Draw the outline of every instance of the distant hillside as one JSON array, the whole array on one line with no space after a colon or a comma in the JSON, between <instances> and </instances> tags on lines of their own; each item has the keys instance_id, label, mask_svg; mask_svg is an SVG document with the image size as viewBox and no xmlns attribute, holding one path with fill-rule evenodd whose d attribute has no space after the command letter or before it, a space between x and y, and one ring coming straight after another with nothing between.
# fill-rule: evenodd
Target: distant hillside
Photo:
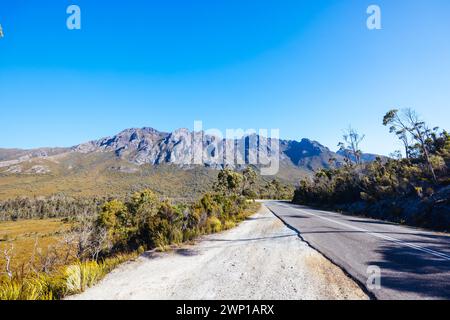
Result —
<instances>
[{"instance_id":1,"label":"distant hillside","mask_svg":"<svg viewBox=\"0 0 450 320\"><path fill-rule=\"evenodd\" d=\"M300 168L303 168L309 171L314 171L321 168L328 168L330 165L330 160L335 159L334 163L341 166L344 162L344 158L340 155L331 151L326 147L315 141L312 141L308 139L303 139L299 142L295 141L282 141L281 145L283 151L293 164Z\"/></svg>"},{"instance_id":2,"label":"distant hillside","mask_svg":"<svg viewBox=\"0 0 450 320\"><path fill-rule=\"evenodd\" d=\"M46 157L59 154L71 150L68 148L43 148L31 150L15 149L4 149L0 148L0 162L9 161L23 161L28 160L32 158L42 157Z\"/></svg>"},{"instance_id":3,"label":"distant hillside","mask_svg":"<svg viewBox=\"0 0 450 320\"><path fill-rule=\"evenodd\" d=\"M375 154L368 153L365 153L361 154L361 161L364 163L371 162L375 161L378 156L380 158L387 161L388 157ZM355 161L356 160L354 156L354 155L351 154L351 152L347 152L347 155L351 161ZM345 157L346 153L346 151L342 150L338 150L337 153L338 154L343 157Z\"/></svg>"}]
</instances>

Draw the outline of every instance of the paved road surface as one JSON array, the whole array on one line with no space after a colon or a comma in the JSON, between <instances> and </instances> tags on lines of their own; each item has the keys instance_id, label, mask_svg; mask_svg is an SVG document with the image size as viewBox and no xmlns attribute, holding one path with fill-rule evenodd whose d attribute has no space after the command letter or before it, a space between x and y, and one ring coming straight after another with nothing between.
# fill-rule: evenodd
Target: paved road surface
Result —
<instances>
[{"instance_id":1,"label":"paved road surface","mask_svg":"<svg viewBox=\"0 0 450 320\"><path fill-rule=\"evenodd\" d=\"M354 278L367 287L368 271L368 266L379 266L381 273L381 289L372 288L367 290L379 299L450 299L450 236L443 234L425 231L376 220L343 215L336 213L318 210L285 202L268 201L264 204L276 215L288 225L298 231L303 239L316 249L342 268Z\"/></svg>"}]
</instances>

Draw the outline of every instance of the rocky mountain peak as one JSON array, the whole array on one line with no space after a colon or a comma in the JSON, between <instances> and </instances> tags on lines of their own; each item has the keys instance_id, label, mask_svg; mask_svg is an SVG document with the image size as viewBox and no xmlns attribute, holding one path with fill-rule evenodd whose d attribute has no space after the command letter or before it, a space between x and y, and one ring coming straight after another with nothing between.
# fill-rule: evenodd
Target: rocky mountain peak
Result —
<instances>
[{"instance_id":1,"label":"rocky mountain peak","mask_svg":"<svg viewBox=\"0 0 450 320\"><path fill-rule=\"evenodd\" d=\"M113 136L87 142L68 149L38 149L34 150L0 149L0 167L15 165L25 160L33 158L44 158L48 156L69 152L85 154L94 153L110 153L122 160L138 165L149 164L153 165L164 164L173 164L183 167L198 165L218 169L228 165L238 167L254 163L255 159L265 164L269 164L268 158L278 154L280 160L283 164L303 170L312 171L330 166L330 159L335 159L332 165L339 165L344 162L344 158L341 154L333 152L329 149L316 141L304 138L299 141L272 139L254 134L247 135L237 139L224 139L209 135L204 132L193 132L183 127L170 133L162 132L150 127L126 129ZM376 155L368 155L362 160L372 161ZM279 142L279 148L275 148L273 144ZM229 150L233 150L231 156Z\"/></svg>"},{"instance_id":2,"label":"rocky mountain peak","mask_svg":"<svg viewBox=\"0 0 450 320\"><path fill-rule=\"evenodd\" d=\"M271 139L254 134L245 136L234 140L218 139L212 136L206 135L202 132L192 132L186 128L181 128L169 133L160 132L152 128L134 128L124 130L116 135L87 143L74 147L74 151L83 153L96 152L113 152L119 157L137 164L155 164L170 163L185 166L195 163L195 155L201 155L203 165L210 167L221 167L225 165L224 158L228 148L235 147L234 159L243 159L245 163L250 163L248 159L257 159L260 152L278 152L281 160L290 162L296 166L305 166L312 170L319 166L328 166L329 157L341 157L319 143L308 139L303 139L299 142L292 140L280 140L280 150L271 150ZM233 164L227 161L227 165Z\"/></svg>"}]
</instances>

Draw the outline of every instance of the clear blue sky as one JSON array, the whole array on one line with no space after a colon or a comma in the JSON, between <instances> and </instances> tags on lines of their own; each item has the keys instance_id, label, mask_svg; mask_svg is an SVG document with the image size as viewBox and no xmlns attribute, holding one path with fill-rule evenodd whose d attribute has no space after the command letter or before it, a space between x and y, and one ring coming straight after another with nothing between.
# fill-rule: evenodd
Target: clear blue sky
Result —
<instances>
[{"instance_id":1,"label":"clear blue sky","mask_svg":"<svg viewBox=\"0 0 450 320\"><path fill-rule=\"evenodd\" d=\"M394 1L332 0L176 0L153 1L23 0L0 0L0 23L3 27L4 37L0 39L0 147L70 146L85 141L111 135L125 128L148 126L167 131L182 127L193 128L193 120L203 120L205 128L280 128L282 137L292 139L313 138L335 150L344 128L350 124L367 135L363 147L365 151L386 154L400 147L381 124L383 114L392 107L413 107L433 126L450 129L450 0L398 0ZM366 27L366 8L374 2L382 9L382 31L369 31ZM66 28L66 7L71 4L80 5L82 12L82 30L70 31Z\"/></svg>"}]
</instances>

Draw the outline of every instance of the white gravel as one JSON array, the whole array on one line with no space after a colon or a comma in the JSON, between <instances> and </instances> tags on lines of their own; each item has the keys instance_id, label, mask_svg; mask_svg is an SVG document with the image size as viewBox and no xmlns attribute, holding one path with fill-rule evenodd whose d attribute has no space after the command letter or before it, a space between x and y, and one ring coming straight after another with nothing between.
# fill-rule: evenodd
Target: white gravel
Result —
<instances>
[{"instance_id":1,"label":"white gravel","mask_svg":"<svg viewBox=\"0 0 450 320\"><path fill-rule=\"evenodd\" d=\"M124 264L109 274L101 283L81 294L68 298L86 300L145 299L265 299L368 299L361 289L338 268L300 239L293 231L288 228L263 205L260 211L234 229L222 233L204 237L194 245L188 245L168 253L147 253L135 261Z\"/></svg>"}]
</instances>

